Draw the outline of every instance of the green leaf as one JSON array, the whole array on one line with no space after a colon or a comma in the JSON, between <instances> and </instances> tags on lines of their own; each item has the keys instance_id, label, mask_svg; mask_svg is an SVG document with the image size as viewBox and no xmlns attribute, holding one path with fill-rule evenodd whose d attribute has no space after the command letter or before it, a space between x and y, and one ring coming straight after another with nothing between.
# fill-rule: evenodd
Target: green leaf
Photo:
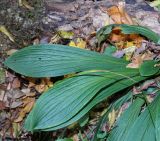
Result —
<instances>
[{"instance_id":1,"label":"green leaf","mask_svg":"<svg viewBox=\"0 0 160 141\"><path fill-rule=\"evenodd\" d=\"M128 133L126 134L126 138L123 140L126 141L159 141L160 139L160 92L157 93L157 98L148 106L147 106L145 110L135 121L133 125L129 130L128 128Z\"/></svg>"},{"instance_id":2,"label":"green leaf","mask_svg":"<svg viewBox=\"0 0 160 141\"><path fill-rule=\"evenodd\" d=\"M55 127L67 121L79 112L95 95L100 89L107 85L116 81L118 79L113 79L113 81L111 77L116 75L114 74L109 76L109 78L107 79L108 76L104 77L103 75L106 73L100 75L99 73L97 77L97 75L91 74L91 76L84 75L77 77L70 78L63 81L55 86L46 93L41 96L38 100L33 110L34 113L31 120L29 121L33 122L31 128L36 129L45 129L53 127ZM123 76L119 76L119 78L123 78ZM107 82L107 80L110 80L110 81Z\"/></svg>"},{"instance_id":3,"label":"green leaf","mask_svg":"<svg viewBox=\"0 0 160 141\"><path fill-rule=\"evenodd\" d=\"M78 122L81 127L83 127L88 123L89 119L89 114L87 114L83 116Z\"/></svg>"},{"instance_id":4,"label":"green leaf","mask_svg":"<svg viewBox=\"0 0 160 141\"><path fill-rule=\"evenodd\" d=\"M67 74L77 72L88 70L112 70L118 68L122 68L126 66L127 62L124 61L113 57L111 57L94 52L77 48L65 46L63 45L56 45L47 44L43 45L38 45L27 47L15 53L11 56L5 61L5 65L12 69L16 72L22 74L26 76L35 77L47 77L58 76Z\"/></svg>"},{"instance_id":5,"label":"green leaf","mask_svg":"<svg viewBox=\"0 0 160 141\"><path fill-rule=\"evenodd\" d=\"M120 118L118 120L115 126L109 135L107 139L109 141L124 141L124 137L125 138L128 131L133 124L136 119L137 119L139 114L141 110L141 106L144 104L144 100L139 98L137 98L131 106L123 113L122 114Z\"/></svg>"},{"instance_id":6,"label":"green leaf","mask_svg":"<svg viewBox=\"0 0 160 141\"><path fill-rule=\"evenodd\" d=\"M62 128L67 126L73 123L83 117L90 109L103 100L116 92L121 90L138 82L145 79L141 77L139 78L134 78L138 73L138 71L133 69L127 69L117 72L109 72L105 71L99 72L94 72L80 73L79 76L67 79L61 82L56 85L51 89L40 97L32 111L29 115L26 121L25 125L26 129L30 131L39 130L50 131Z\"/></svg>"},{"instance_id":7,"label":"green leaf","mask_svg":"<svg viewBox=\"0 0 160 141\"><path fill-rule=\"evenodd\" d=\"M156 66L158 67L155 66L156 62L152 60L147 60L149 61L146 61L143 63L142 64L140 67L139 71L140 71L141 76L150 76L155 74L159 71L160 67Z\"/></svg>"},{"instance_id":8,"label":"green leaf","mask_svg":"<svg viewBox=\"0 0 160 141\"><path fill-rule=\"evenodd\" d=\"M130 99L132 98L130 97L134 94L130 91L128 93L117 100L112 104L108 107L110 108L107 108L106 112L101 116L103 117L100 117L100 119L97 125L94 135L92 139L92 141L100 141L99 137L97 136L100 132L101 133L102 126L106 123L108 119L108 115L113 109L117 110L119 108L126 102ZM107 135L110 133L106 133L106 138L107 136Z\"/></svg>"},{"instance_id":9,"label":"green leaf","mask_svg":"<svg viewBox=\"0 0 160 141\"><path fill-rule=\"evenodd\" d=\"M115 46L109 46L105 49L104 53L105 55L112 56L113 53L117 50Z\"/></svg>"},{"instance_id":10,"label":"green leaf","mask_svg":"<svg viewBox=\"0 0 160 141\"><path fill-rule=\"evenodd\" d=\"M97 104L104 100L105 99L119 91L132 85L135 83L136 83L136 82L129 80L125 79L127 80L123 80L116 82L118 83L115 83L111 86L109 86L101 92L97 94L95 98L86 105L86 107L82 107L84 108L76 115L66 122L62 124L55 127L49 128L50 129L45 129L45 131L50 131L55 130L66 127L67 126L77 121L78 120L90 110ZM136 77L133 79L138 80L140 81L145 79L141 77Z\"/></svg>"},{"instance_id":11,"label":"green leaf","mask_svg":"<svg viewBox=\"0 0 160 141\"><path fill-rule=\"evenodd\" d=\"M73 140L69 138L66 138L62 139L58 139L55 141L73 141Z\"/></svg>"},{"instance_id":12,"label":"green leaf","mask_svg":"<svg viewBox=\"0 0 160 141\"><path fill-rule=\"evenodd\" d=\"M159 44L160 38L160 36L156 33L149 29L150 28L139 26L140 25L135 25L119 24L113 24L106 26L100 29L97 33L97 38L99 42L99 44L107 39L107 38L111 32L114 27L120 27L122 32L122 33L127 34L139 34L146 37L147 38L152 41L158 44Z\"/></svg>"}]
</instances>

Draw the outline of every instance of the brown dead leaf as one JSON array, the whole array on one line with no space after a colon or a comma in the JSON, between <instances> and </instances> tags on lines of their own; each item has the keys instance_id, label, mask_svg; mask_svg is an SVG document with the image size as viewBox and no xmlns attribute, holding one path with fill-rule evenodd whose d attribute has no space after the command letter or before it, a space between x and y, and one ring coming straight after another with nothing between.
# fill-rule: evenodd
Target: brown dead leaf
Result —
<instances>
[{"instance_id":1,"label":"brown dead leaf","mask_svg":"<svg viewBox=\"0 0 160 141\"><path fill-rule=\"evenodd\" d=\"M35 102L35 98L32 98L28 97L24 99L23 102L23 108L20 108L20 112L18 118L13 121L15 122L21 122L24 118L26 115L26 114L30 112Z\"/></svg>"},{"instance_id":2,"label":"brown dead leaf","mask_svg":"<svg viewBox=\"0 0 160 141\"><path fill-rule=\"evenodd\" d=\"M12 88L20 88L20 82L18 78L15 78L12 83Z\"/></svg>"},{"instance_id":3,"label":"brown dead leaf","mask_svg":"<svg viewBox=\"0 0 160 141\"><path fill-rule=\"evenodd\" d=\"M119 12L121 15L121 19L122 23L127 24L133 24L133 22L131 18L127 13L125 10L125 2L119 2L118 5Z\"/></svg>"},{"instance_id":4,"label":"brown dead leaf","mask_svg":"<svg viewBox=\"0 0 160 141\"><path fill-rule=\"evenodd\" d=\"M35 86L35 89L40 93L44 92L47 88L48 90L48 88L47 84L46 84L44 79L43 78L40 84Z\"/></svg>"},{"instance_id":5,"label":"brown dead leaf","mask_svg":"<svg viewBox=\"0 0 160 141\"><path fill-rule=\"evenodd\" d=\"M0 111L5 109L6 107L4 102L2 101L0 101Z\"/></svg>"},{"instance_id":6,"label":"brown dead leaf","mask_svg":"<svg viewBox=\"0 0 160 141\"><path fill-rule=\"evenodd\" d=\"M125 7L125 3L123 2L119 2L117 6L113 6L109 8L108 8L106 12L107 12L110 17L111 15L111 17L116 24L133 24L133 22L129 15L127 14L124 7Z\"/></svg>"},{"instance_id":7,"label":"brown dead leaf","mask_svg":"<svg viewBox=\"0 0 160 141\"><path fill-rule=\"evenodd\" d=\"M33 87L40 93L44 92L45 91L49 88L53 86L53 82L51 82L50 78L45 78L41 79L41 80L40 84L36 84L36 79L32 78L27 78L28 82L29 80L29 85L28 86L29 88Z\"/></svg>"}]
</instances>

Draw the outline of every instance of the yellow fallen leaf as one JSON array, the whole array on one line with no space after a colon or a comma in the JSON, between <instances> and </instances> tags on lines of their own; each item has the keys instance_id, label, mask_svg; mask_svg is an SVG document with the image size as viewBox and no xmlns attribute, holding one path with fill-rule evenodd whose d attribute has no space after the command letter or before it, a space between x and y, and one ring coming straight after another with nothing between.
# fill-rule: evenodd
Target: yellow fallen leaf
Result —
<instances>
[{"instance_id":1,"label":"yellow fallen leaf","mask_svg":"<svg viewBox=\"0 0 160 141\"><path fill-rule=\"evenodd\" d=\"M62 31L58 31L58 33L62 38L67 39L72 39L74 35L75 34L71 31L64 31L60 30Z\"/></svg>"},{"instance_id":2,"label":"yellow fallen leaf","mask_svg":"<svg viewBox=\"0 0 160 141\"><path fill-rule=\"evenodd\" d=\"M134 43L132 42L126 42L126 48L131 47L135 46L134 45Z\"/></svg>"},{"instance_id":3,"label":"yellow fallen leaf","mask_svg":"<svg viewBox=\"0 0 160 141\"><path fill-rule=\"evenodd\" d=\"M160 5L160 0L154 0L154 1L150 3L151 8L152 7L155 7Z\"/></svg>"},{"instance_id":4,"label":"yellow fallen leaf","mask_svg":"<svg viewBox=\"0 0 160 141\"><path fill-rule=\"evenodd\" d=\"M86 43L83 39L79 38L77 40L77 47L84 49L86 47Z\"/></svg>"},{"instance_id":5,"label":"yellow fallen leaf","mask_svg":"<svg viewBox=\"0 0 160 141\"><path fill-rule=\"evenodd\" d=\"M113 125L116 119L116 113L114 109L113 108L112 112L110 112L108 116L109 120L109 127L111 128Z\"/></svg>"},{"instance_id":6,"label":"yellow fallen leaf","mask_svg":"<svg viewBox=\"0 0 160 141\"><path fill-rule=\"evenodd\" d=\"M78 38L77 38L76 42L72 41L70 41L69 46L75 47L83 49L86 47L86 41L82 40L84 39Z\"/></svg>"},{"instance_id":7,"label":"yellow fallen leaf","mask_svg":"<svg viewBox=\"0 0 160 141\"><path fill-rule=\"evenodd\" d=\"M14 41L14 39L12 35L11 36L11 32L10 34L9 32L6 28L6 27L2 25L0 25L0 32L4 33L13 43Z\"/></svg>"},{"instance_id":8,"label":"yellow fallen leaf","mask_svg":"<svg viewBox=\"0 0 160 141\"><path fill-rule=\"evenodd\" d=\"M69 46L76 47L76 45L74 41L70 41Z\"/></svg>"}]
</instances>

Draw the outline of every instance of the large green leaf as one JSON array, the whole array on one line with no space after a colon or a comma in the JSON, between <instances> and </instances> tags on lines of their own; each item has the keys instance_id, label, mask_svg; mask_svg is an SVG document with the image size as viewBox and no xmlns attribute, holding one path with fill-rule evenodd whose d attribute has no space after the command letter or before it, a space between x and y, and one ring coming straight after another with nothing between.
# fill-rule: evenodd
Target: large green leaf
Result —
<instances>
[{"instance_id":1,"label":"large green leaf","mask_svg":"<svg viewBox=\"0 0 160 141\"><path fill-rule=\"evenodd\" d=\"M136 80L135 75L139 74L137 70L129 69L125 69L118 72L111 72L107 71L95 72L80 73L79 75L72 78L67 79L59 83L39 98L35 106L26 121L26 126L27 130L43 130L47 131L54 130L65 127L80 119L83 116L94 106L98 103L114 93L142 80L142 78Z\"/></svg>"},{"instance_id":2,"label":"large green leaf","mask_svg":"<svg viewBox=\"0 0 160 141\"><path fill-rule=\"evenodd\" d=\"M124 79L126 80L117 81L119 82L113 84L112 86L112 84L105 89L101 92L96 95L96 97L91 100L79 113L66 122L55 127L49 128L50 129L45 129L45 131L50 131L55 130L66 127L67 126L77 121L78 120L90 110L97 104L104 100L105 99L119 91L132 85L137 82L132 81L128 79ZM140 81L144 79L144 78L138 77L136 77L132 78L138 81Z\"/></svg>"},{"instance_id":3,"label":"large green leaf","mask_svg":"<svg viewBox=\"0 0 160 141\"><path fill-rule=\"evenodd\" d=\"M137 119L139 114L141 110L141 106L144 104L144 100L139 98L137 98L134 102L121 116L118 120L115 126L111 132L107 139L109 141L124 141L124 137L125 138L128 131L133 124L136 119Z\"/></svg>"},{"instance_id":4,"label":"large green leaf","mask_svg":"<svg viewBox=\"0 0 160 141\"><path fill-rule=\"evenodd\" d=\"M98 123L96 127L95 133L92 139L92 141L102 141L99 137L98 139L98 134L101 133L101 130L104 125L107 121L108 119L108 115L113 109L117 110L118 109L126 102L130 100L133 95L133 94L130 90L128 93L117 100L107 108L105 113L103 114ZM108 134L106 130L106 133L102 133L102 134L106 134L105 138L106 136L107 138L107 136L109 133Z\"/></svg>"},{"instance_id":5,"label":"large green leaf","mask_svg":"<svg viewBox=\"0 0 160 141\"><path fill-rule=\"evenodd\" d=\"M160 69L160 67L159 66L155 66L157 62L156 62L153 60L148 60L143 63L142 64L140 67L139 71L140 71L141 76L150 76L156 74Z\"/></svg>"},{"instance_id":6,"label":"large green leaf","mask_svg":"<svg viewBox=\"0 0 160 141\"><path fill-rule=\"evenodd\" d=\"M147 38L152 41L158 44L160 44L160 36L156 33L149 29L150 28L140 26L138 25L134 25L118 24L113 24L106 26L100 29L97 34L97 38L99 42L99 45L103 40L104 42L112 31L113 28L116 27L120 27L122 32L122 33L127 34L139 34L146 37Z\"/></svg>"},{"instance_id":7,"label":"large green leaf","mask_svg":"<svg viewBox=\"0 0 160 141\"><path fill-rule=\"evenodd\" d=\"M124 141L143 141L159 141L160 139L160 95L157 96L157 97L145 110L134 123L132 127L128 130L128 134L126 134L126 137Z\"/></svg>"},{"instance_id":8,"label":"large green leaf","mask_svg":"<svg viewBox=\"0 0 160 141\"><path fill-rule=\"evenodd\" d=\"M17 72L26 76L35 77L47 77L58 76L80 71L91 70L104 70L102 69L108 70L112 70L118 68L122 68L126 66L127 62L124 61L113 57L111 57L94 52L81 49L62 45L55 45L47 44L45 45L38 45L27 47L15 53L11 56L5 61L5 65Z\"/></svg>"}]
</instances>

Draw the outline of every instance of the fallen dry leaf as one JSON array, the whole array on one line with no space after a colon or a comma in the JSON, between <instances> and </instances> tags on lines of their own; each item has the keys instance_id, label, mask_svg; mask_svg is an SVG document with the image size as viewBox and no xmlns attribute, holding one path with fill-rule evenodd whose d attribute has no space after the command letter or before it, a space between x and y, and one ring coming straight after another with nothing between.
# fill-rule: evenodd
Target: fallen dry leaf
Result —
<instances>
[{"instance_id":1,"label":"fallen dry leaf","mask_svg":"<svg viewBox=\"0 0 160 141\"><path fill-rule=\"evenodd\" d=\"M34 10L34 7L30 6L28 2L25 0L19 0L19 6L23 6L30 10Z\"/></svg>"},{"instance_id":2,"label":"fallen dry leaf","mask_svg":"<svg viewBox=\"0 0 160 141\"><path fill-rule=\"evenodd\" d=\"M83 49L86 47L86 41L82 40L84 39L78 38L77 38L76 42L72 41L70 41L69 46L75 47Z\"/></svg>"},{"instance_id":3,"label":"fallen dry leaf","mask_svg":"<svg viewBox=\"0 0 160 141\"><path fill-rule=\"evenodd\" d=\"M6 52L8 56L9 56L18 51L17 49L12 49L10 50L9 50Z\"/></svg>"},{"instance_id":4,"label":"fallen dry leaf","mask_svg":"<svg viewBox=\"0 0 160 141\"><path fill-rule=\"evenodd\" d=\"M10 32L7 30L5 26L1 25L0 26L0 32L4 33L13 43L14 41L14 39Z\"/></svg>"},{"instance_id":5,"label":"fallen dry leaf","mask_svg":"<svg viewBox=\"0 0 160 141\"><path fill-rule=\"evenodd\" d=\"M13 130L13 134L14 138L18 138L21 132L22 132L20 123L12 123Z\"/></svg>"},{"instance_id":6,"label":"fallen dry leaf","mask_svg":"<svg viewBox=\"0 0 160 141\"><path fill-rule=\"evenodd\" d=\"M115 23L120 24L134 24L132 20L128 14L126 12L124 6L125 8L125 3L123 2L119 2L117 6L113 6L109 8L106 10L104 10L108 13L109 17L110 15L111 17Z\"/></svg>"},{"instance_id":7,"label":"fallen dry leaf","mask_svg":"<svg viewBox=\"0 0 160 141\"><path fill-rule=\"evenodd\" d=\"M5 103L2 101L0 101L0 111L5 109L6 107Z\"/></svg>"},{"instance_id":8,"label":"fallen dry leaf","mask_svg":"<svg viewBox=\"0 0 160 141\"><path fill-rule=\"evenodd\" d=\"M26 115L26 114L30 112L35 102L35 98L32 98L28 97L24 99L23 102L23 108L20 108L20 112L18 118L13 121L15 122L21 122L24 118Z\"/></svg>"},{"instance_id":9,"label":"fallen dry leaf","mask_svg":"<svg viewBox=\"0 0 160 141\"><path fill-rule=\"evenodd\" d=\"M20 82L18 78L15 78L12 83L13 84L11 84L13 89L16 88L20 88Z\"/></svg>"},{"instance_id":10,"label":"fallen dry leaf","mask_svg":"<svg viewBox=\"0 0 160 141\"><path fill-rule=\"evenodd\" d=\"M13 108L11 109L19 107L24 103L21 101L14 101L10 104L10 108Z\"/></svg>"},{"instance_id":11,"label":"fallen dry leaf","mask_svg":"<svg viewBox=\"0 0 160 141\"><path fill-rule=\"evenodd\" d=\"M109 125L110 129L113 125L116 119L116 112L113 108L112 112L110 112L108 116L109 122L108 121Z\"/></svg>"},{"instance_id":12,"label":"fallen dry leaf","mask_svg":"<svg viewBox=\"0 0 160 141\"><path fill-rule=\"evenodd\" d=\"M132 62L127 65L126 67L129 68L140 68L138 67L142 64L143 60L142 61L141 55L134 55L136 56L132 57Z\"/></svg>"}]
</instances>

